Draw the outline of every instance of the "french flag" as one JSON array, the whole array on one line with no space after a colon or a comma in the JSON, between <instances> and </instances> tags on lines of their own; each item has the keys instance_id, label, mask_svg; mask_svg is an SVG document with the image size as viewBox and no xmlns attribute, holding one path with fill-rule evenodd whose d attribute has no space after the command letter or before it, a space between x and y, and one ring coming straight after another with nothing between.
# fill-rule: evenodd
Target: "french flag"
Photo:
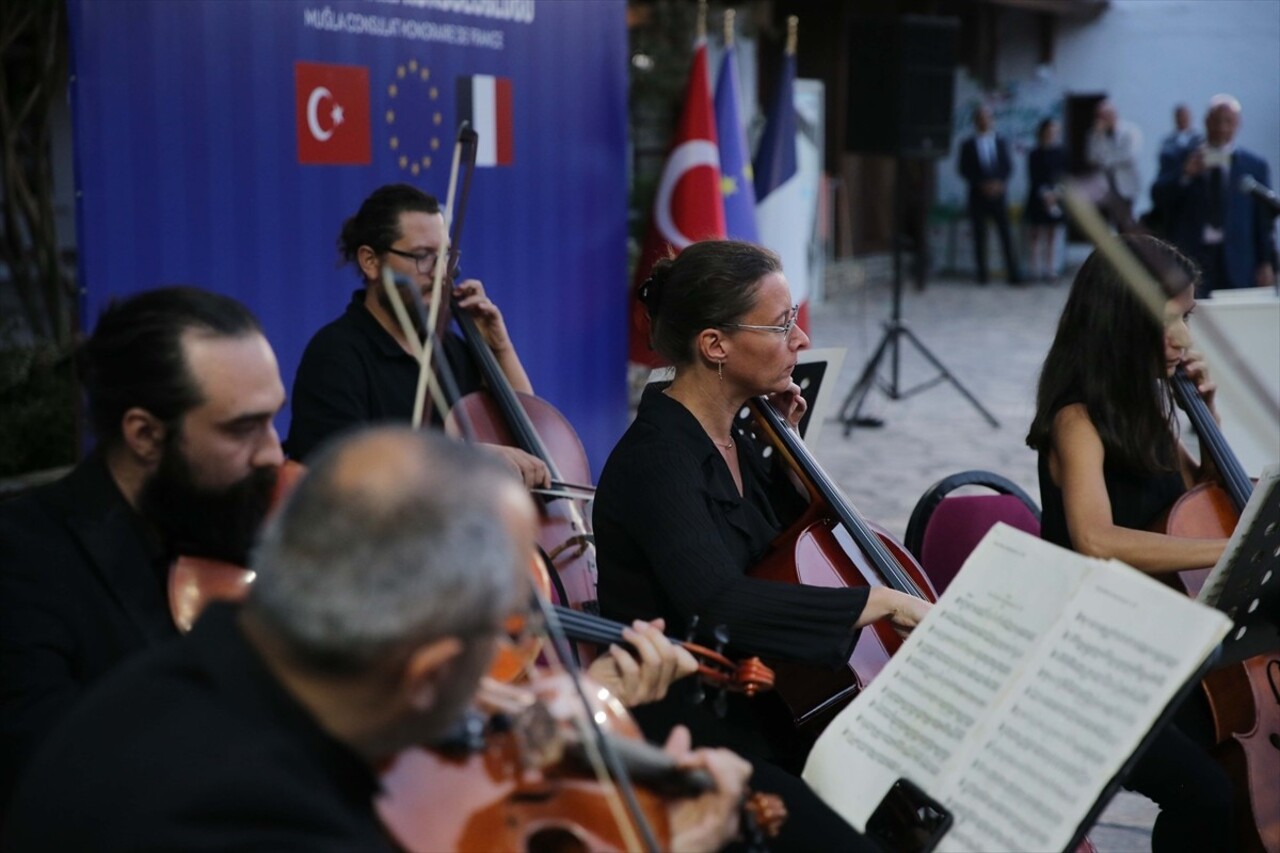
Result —
<instances>
[{"instance_id":1,"label":"french flag","mask_svg":"<svg viewBox=\"0 0 1280 853\"><path fill-rule=\"evenodd\" d=\"M477 167L508 166L514 163L512 86L510 78L487 75L472 75L457 77L457 110L459 122L466 119L478 134Z\"/></svg>"}]
</instances>

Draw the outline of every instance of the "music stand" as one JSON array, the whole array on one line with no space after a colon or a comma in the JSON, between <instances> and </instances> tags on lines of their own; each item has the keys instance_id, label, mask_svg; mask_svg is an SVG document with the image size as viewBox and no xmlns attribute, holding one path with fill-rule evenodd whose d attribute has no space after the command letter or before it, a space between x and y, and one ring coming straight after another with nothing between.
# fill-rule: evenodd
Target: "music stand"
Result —
<instances>
[{"instance_id":1,"label":"music stand","mask_svg":"<svg viewBox=\"0 0 1280 853\"><path fill-rule=\"evenodd\" d=\"M946 380L996 429L1000 423L927 347L902 319L902 294L903 288L901 222L903 211L903 157L899 154L895 159L896 167L893 198L893 297L891 318L884 323L884 332L875 350L841 406L840 419L844 426L843 434L847 438L855 426L880 426L880 422L860 417L860 411L871 388L876 384L892 400L903 399ZM938 376L904 390L900 383L900 341L904 337L938 372ZM881 363L886 355L890 358L891 370L889 383L877 382Z\"/></svg>"}]
</instances>

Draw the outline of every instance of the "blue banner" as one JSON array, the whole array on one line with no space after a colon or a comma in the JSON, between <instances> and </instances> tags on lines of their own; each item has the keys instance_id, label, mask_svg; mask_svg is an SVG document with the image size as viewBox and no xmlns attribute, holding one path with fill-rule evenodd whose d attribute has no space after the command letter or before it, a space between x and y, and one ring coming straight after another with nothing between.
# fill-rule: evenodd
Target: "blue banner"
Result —
<instances>
[{"instance_id":1,"label":"blue banner","mask_svg":"<svg viewBox=\"0 0 1280 853\"><path fill-rule=\"evenodd\" d=\"M343 222L376 186L408 181L444 200L457 121L462 110L490 131L477 168L462 248L466 276L480 278L503 313L538 393L561 409L578 429L597 472L625 425L627 40L624 0L364 0L357 2L218 0L70 0L72 89L84 327L90 328L109 299L167 283L194 283L238 297L258 314L278 355L287 388L311 334L339 315L360 281L352 267L338 268L337 238ZM287 435L288 411L277 425Z\"/></svg>"}]
</instances>

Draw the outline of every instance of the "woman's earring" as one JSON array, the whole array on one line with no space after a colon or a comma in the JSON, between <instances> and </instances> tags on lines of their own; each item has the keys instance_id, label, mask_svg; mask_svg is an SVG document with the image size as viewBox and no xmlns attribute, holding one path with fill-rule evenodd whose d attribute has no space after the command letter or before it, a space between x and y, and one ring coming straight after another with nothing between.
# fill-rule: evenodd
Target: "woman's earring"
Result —
<instances>
[{"instance_id":1,"label":"woman's earring","mask_svg":"<svg viewBox=\"0 0 1280 853\"><path fill-rule=\"evenodd\" d=\"M723 360L717 362L718 376L720 381L723 381Z\"/></svg>"}]
</instances>

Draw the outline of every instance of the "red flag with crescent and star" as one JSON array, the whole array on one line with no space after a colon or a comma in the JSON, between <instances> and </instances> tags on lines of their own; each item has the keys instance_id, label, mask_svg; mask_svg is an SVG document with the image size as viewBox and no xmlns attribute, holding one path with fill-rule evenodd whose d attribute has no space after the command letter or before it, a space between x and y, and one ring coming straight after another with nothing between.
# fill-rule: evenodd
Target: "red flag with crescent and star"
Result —
<instances>
[{"instance_id":1,"label":"red flag with crescent and star","mask_svg":"<svg viewBox=\"0 0 1280 853\"><path fill-rule=\"evenodd\" d=\"M296 128L298 161L307 165L368 165L371 161L371 139L369 74L367 67L298 61L295 65Z\"/></svg>"},{"instance_id":2,"label":"red flag with crescent and star","mask_svg":"<svg viewBox=\"0 0 1280 853\"><path fill-rule=\"evenodd\" d=\"M633 282L629 357L632 362L653 367L662 364L662 359L649 348L649 323L644 307L635 296L636 287L647 278L654 263L672 251L678 252L693 242L726 236L717 135L709 81L706 40L701 38L697 43L686 89L684 107L676 131L672 148L664 165L655 198L652 216Z\"/></svg>"}]
</instances>

